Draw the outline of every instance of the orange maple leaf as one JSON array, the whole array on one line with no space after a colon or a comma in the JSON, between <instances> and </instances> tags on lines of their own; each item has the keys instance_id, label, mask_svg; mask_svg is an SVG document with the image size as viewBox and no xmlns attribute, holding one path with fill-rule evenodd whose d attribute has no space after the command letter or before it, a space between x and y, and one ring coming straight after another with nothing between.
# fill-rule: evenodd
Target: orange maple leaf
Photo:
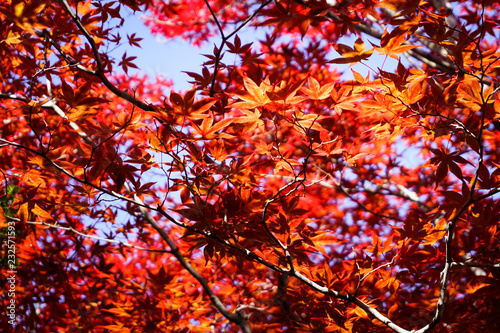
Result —
<instances>
[{"instance_id":1,"label":"orange maple leaf","mask_svg":"<svg viewBox=\"0 0 500 333\"><path fill-rule=\"evenodd\" d=\"M331 91L332 91L334 83L329 83L321 87L317 80L313 77L309 77L308 80L308 88L304 87L303 86L300 90L306 94L309 98L316 100L320 100L328 98Z\"/></svg>"},{"instance_id":2,"label":"orange maple leaf","mask_svg":"<svg viewBox=\"0 0 500 333\"><path fill-rule=\"evenodd\" d=\"M354 64L361 61L369 58L373 52L373 48L365 51L365 44L359 37L354 44L354 49L349 46L342 44L334 44L333 47L343 58L339 58L329 61L329 63L344 64Z\"/></svg>"},{"instance_id":3,"label":"orange maple leaf","mask_svg":"<svg viewBox=\"0 0 500 333\"><path fill-rule=\"evenodd\" d=\"M404 44L406 41L406 37L407 33L402 31L398 29L396 29L389 34L386 30L382 38L381 43L381 47L374 47L381 55L387 55L392 58L399 60L399 56L397 55L407 51L421 46L417 45L410 45Z\"/></svg>"},{"instance_id":4,"label":"orange maple leaf","mask_svg":"<svg viewBox=\"0 0 500 333\"><path fill-rule=\"evenodd\" d=\"M244 85L248 93L243 95L239 94L235 94L233 95L239 98L244 101L233 103L230 107L241 109L251 109L264 106L271 101L267 95L267 91L270 91L271 86L267 80L262 81L259 87L251 78L245 77L244 80Z\"/></svg>"},{"instance_id":5,"label":"orange maple leaf","mask_svg":"<svg viewBox=\"0 0 500 333\"><path fill-rule=\"evenodd\" d=\"M264 126L264 122L260 119L261 115L261 113L257 109L253 112L245 110L240 110L241 112L245 114L246 115L235 119L234 120L235 123L240 123L245 124L245 125L242 131L242 135L253 130L257 128L263 128Z\"/></svg>"},{"instance_id":6,"label":"orange maple leaf","mask_svg":"<svg viewBox=\"0 0 500 333\"><path fill-rule=\"evenodd\" d=\"M202 138L208 140L216 138L229 138L233 136L225 133L216 133L220 130L226 127L234 121L234 119L228 118L223 119L214 124L214 120L211 116L207 118L205 118L200 126L193 122L191 122L195 131L201 134Z\"/></svg>"}]
</instances>

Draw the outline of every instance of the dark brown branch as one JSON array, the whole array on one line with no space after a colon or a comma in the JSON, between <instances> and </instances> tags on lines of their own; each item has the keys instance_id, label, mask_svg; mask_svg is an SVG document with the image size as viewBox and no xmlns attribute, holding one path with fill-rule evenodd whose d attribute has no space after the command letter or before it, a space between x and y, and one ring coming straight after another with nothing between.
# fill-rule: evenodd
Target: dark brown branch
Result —
<instances>
[{"instance_id":1,"label":"dark brown branch","mask_svg":"<svg viewBox=\"0 0 500 333\"><path fill-rule=\"evenodd\" d=\"M209 297L212 303L219 311L222 315L232 322L240 326L245 333L250 333L251 329L249 324L245 317L238 312L234 313L230 312L212 290L203 276L197 272L189 262L183 257L175 243L168 235L165 231L142 205L140 207L141 212L150 225L157 231L170 248L170 253L172 253L180 263L202 286L205 292ZM136 195L135 198L136 202L142 202Z\"/></svg>"},{"instance_id":2,"label":"dark brown branch","mask_svg":"<svg viewBox=\"0 0 500 333\"><path fill-rule=\"evenodd\" d=\"M27 224L44 226L48 228L62 230L71 232L83 237L98 241L101 241L131 248L136 249L143 251L161 253L171 253L167 250L158 250L146 248L134 245L129 243L107 238L105 238L80 232L72 227L66 227L56 224L51 224L43 221L39 222L35 221L26 221ZM8 216L4 216L9 220L19 222L22 221L18 218Z\"/></svg>"}]
</instances>

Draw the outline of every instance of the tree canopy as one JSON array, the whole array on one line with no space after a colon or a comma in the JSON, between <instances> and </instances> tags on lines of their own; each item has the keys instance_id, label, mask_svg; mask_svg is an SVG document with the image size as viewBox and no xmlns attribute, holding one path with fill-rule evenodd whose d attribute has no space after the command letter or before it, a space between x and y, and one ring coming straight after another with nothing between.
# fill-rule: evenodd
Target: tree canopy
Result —
<instances>
[{"instance_id":1,"label":"tree canopy","mask_svg":"<svg viewBox=\"0 0 500 333\"><path fill-rule=\"evenodd\" d=\"M27 332L500 332L500 85L500 12L496 1L486 0L327 0L198 0L42 1L0 0L0 197L1 279L4 310L0 319L2 328ZM196 46L216 42L197 70L184 73L192 88L178 92L169 77L147 77L131 51L141 46L143 35L122 32L129 14L139 15L153 34L169 40L181 38Z\"/></svg>"}]
</instances>

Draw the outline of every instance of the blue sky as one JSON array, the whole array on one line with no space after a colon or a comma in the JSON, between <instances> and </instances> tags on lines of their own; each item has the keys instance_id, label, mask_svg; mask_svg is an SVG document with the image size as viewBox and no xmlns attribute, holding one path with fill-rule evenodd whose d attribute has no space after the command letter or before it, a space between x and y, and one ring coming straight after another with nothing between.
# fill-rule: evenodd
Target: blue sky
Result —
<instances>
[{"instance_id":1,"label":"blue sky","mask_svg":"<svg viewBox=\"0 0 500 333\"><path fill-rule=\"evenodd\" d=\"M206 59L202 54L212 53L212 45L208 44L201 48L196 47L181 39L167 41L159 37L155 37L143 23L143 21L137 15L130 12L125 14L125 25L120 29L124 44L114 51L114 55L117 60L121 59L123 52L127 51L127 56L136 56L137 58L134 62L139 68L139 70L129 70L129 74L139 71L153 77L157 75L162 75L167 79L172 79L174 82L174 89L179 90L186 90L191 88L190 77L182 71L200 72L201 66ZM127 43L126 35L136 33L136 37L140 37L144 39L139 42L142 48L132 47ZM120 67L116 66L114 70L120 70Z\"/></svg>"},{"instance_id":2,"label":"blue sky","mask_svg":"<svg viewBox=\"0 0 500 333\"><path fill-rule=\"evenodd\" d=\"M115 50L113 54L117 60L116 66L126 50L128 56L136 56L135 64L139 67L139 71L151 76L162 75L167 79L173 79L175 90L188 90L192 85L187 82L192 79L182 71L201 72L202 65L206 58L201 54L213 54L213 44L220 45L220 37L214 37L210 43L204 44L201 48L193 46L185 40L180 39L167 41L160 36L154 37L139 17L139 13L133 14L131 9L124 13L125 22L120 31L123 39L123 44ZM244 43L255 41L258 37L252 29L244 29L238 34ZM367 65L376 70L384 61L385 57L374 52L371 58L367 61ZM144 39L140 42L141 48L131 46L127 43L126 34L133 34ZM396 69L397 63L393 58L389 58L385 61L384 70L389 71ZM364 76L370 71L364 64L357 64L350 67ZM352 46L355 38L342 38L339 42ZM352 76L351 71L347 70L343 77L349 80ZM338 65L339 70L347 69L349 65ZM332 59L340 57L336 52L332 51ZM366 48L370 48L369 40L365 38ZM121 70L117 65L114 70ZM129 73L135 73L132 68ZM376 40L371 41L376 44Z\"/></svg>"}]
</instances>

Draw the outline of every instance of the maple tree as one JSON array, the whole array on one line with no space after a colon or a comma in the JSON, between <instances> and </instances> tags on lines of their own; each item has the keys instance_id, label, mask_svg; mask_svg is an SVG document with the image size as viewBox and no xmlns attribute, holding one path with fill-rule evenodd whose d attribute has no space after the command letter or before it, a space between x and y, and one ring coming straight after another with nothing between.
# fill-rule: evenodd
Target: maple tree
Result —
<instances>
[{"instance_id":1,"label":"maple tree","mask_svg":"<svg viewBox=\"0 0 500 333\"><path fill-rule=\"evenodd\" d=\"M215 1L211 0L32 1L4 0L0 2L0 103L2 118L0 125L0 221L2 285L7 291L9 270L16 270L16 323L2 313L0 327L21 332L282 332L461 332L500 331L500 202L500 66L499 39L500 13L491 0L450 1L354 0L350 1L288 0ZM187 72L192 88L183 92L172 90L171 81L142 75L136 58L125 52L141 46L141 35L121 33L125 13L140 12L151 32L169 39L184 38L196 46L218 40L198 72ZM9 264L7 237L15 238L15 264ZM12 299L5 292L0 299L6 307ZM118 45L123 52L116 59L111 52ZM250 41L244 38L248 32L261 36ZM373 65L375 55L384 60Z\"/></svg>"}]
</instances>

